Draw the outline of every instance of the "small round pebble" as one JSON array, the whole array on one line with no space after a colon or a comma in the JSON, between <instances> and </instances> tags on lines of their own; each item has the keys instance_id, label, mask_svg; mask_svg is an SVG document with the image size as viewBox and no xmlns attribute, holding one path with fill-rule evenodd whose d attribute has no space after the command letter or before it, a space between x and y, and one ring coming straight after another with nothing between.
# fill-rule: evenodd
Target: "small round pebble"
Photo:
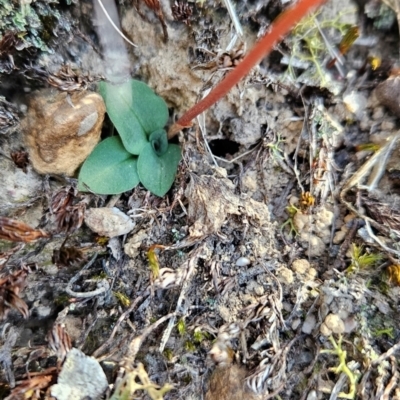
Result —
<instances>
[{"instance_id":1,"label":"small round pebble","mask_svg":"<svg viewBox=\"0 0 400 400\"><path fill-rule=\"evenodd\" d=\"M332 333L332 331L327 327L325 323L322 323L320 327L320 332L323 336L327 337L331 335Z\"/></svg>"},{"instance_id":2,"label":"small round pebble","mask_svg":"<svg viewBox=\"0 0 400 400\"><path fill-rule=\"evenodd\" d=\"M251 262L249 258L245 257L242 257L238 258L236 262L236 266L240 267L244 267L250 264Z\"/></svg>"},{"instance_id":3,"label":"small round pebble","mask_svg":"<svg viewBox=\"0 0 400 400\"><path fill-rule=\"evenodd\" d=\"M345 326L343 320L336 314L329 314L325 319L324 323L327 327L329 329L334 333L339 334L341 334L345 332Z\"/></svg>"},{"instance_id":4,"label":"small round pebble","mask_svg":"<svg viewBox=\"0 0 400 400\"><path fill-rule=\"evenodd\" d=\"M277 272L277 277L280 283L288 285L292 284L294 280L293 273L291 270L285 267L281 267Z\"/></svg>"},{"instance_id":5,"label":"small round pebble","mask_svg":"<svg viewBox=\"0 0 400 400\"><path fill-rule=\"evenodd\" d=\"M308 270L310 267L310 263L305 259L299 259L292 262L292 269L300 274L305 274Z\"/></svg>"},{"instance_id":6,"label":"small round pebble","mask_svg":"<svg viewBox=\"0 0 400 400\"><path fill-rule=\"evenodd\" d=\"M295 318L292 322L291 326L292 330L297 330L297 329L299 326L301 322L301 319L299 318Z\"/></svg>"},{"instance_id":7,"label":"small round pebble","mask_svg":"<svg viewBox=\"0 0 400 400\"><path fill-rule=\"evenodd\" d=\"M355 330L357 326L357 322L354 316L349 316L351 317L348 317L344 320L345 330L346 333L350 333Z\"/></svg>"},{"instance_id":8,"label":"small round pebble","mask_svg":"<svg viewBox=\"0 0 400 400\"><path fill-rule=\"evenodd\" d=\"M302 328L302 332L306 334L311 334L316 325L316 318L314 314L309 314L306 318L303 324Z\"/></svg>"}]
</instances>

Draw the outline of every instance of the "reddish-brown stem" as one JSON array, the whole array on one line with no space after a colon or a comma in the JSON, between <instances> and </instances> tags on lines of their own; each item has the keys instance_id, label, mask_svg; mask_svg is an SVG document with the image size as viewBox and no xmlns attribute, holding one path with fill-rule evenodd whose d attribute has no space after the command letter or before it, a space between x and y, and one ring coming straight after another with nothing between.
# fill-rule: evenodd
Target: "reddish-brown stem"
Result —
<instances>
[{"instance_id":1,"label":"reddish-brown stem","mask_svg":"<svg viewBox=\"0 0 400 400\"><path fill-rule=\"evenodd\" d=\"M227 74L225 78L203 99L192 107L171 127L168 134L169 138L175 136L177 132L183 128L191 125L191 121L201 113L207 109L228 93L228 91L250 72L252 68L262 60L285 35L289 33L300 20L308 13L322 4L326 0L298 0L294 5L290 7L277 17L270 29L261 40L257 42L253 48L235 68Z\"/></svg>"}]
</instances>

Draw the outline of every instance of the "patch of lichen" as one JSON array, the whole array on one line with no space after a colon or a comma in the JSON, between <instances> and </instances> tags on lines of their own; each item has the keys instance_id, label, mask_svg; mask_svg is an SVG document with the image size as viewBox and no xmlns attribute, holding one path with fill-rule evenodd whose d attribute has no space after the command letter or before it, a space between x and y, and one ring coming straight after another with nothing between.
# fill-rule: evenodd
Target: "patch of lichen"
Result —
<instances>
[{"instance_id":1,"label":"patch of lichen","mask_svg":"<svg viewBox=\"0 0 400 400\"><path fill-rule=\"evenodd\" d=\"M68 32L71 28L70 24L57 8L58 0L38 0L30 4L20 5L19 2L5 2L0 7L0 21L2 22L0 26L0 40L6 32L10 31L16 34L20 40L16 49L19 51L29 48L33 48L41 52L51 52L51 41L57 38L61 31Z\"/></svg>"}]
</instances>

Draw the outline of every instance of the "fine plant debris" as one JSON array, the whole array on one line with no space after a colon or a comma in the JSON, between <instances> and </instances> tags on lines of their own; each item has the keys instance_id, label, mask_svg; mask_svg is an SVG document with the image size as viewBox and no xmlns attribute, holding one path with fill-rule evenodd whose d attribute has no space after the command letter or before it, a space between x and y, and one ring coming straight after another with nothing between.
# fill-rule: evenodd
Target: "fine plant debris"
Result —
<instances>
[{"instance_id":1,"label":"fine plant debris","mask_svg":"<svg viewBox=\"0 0 400 400\"><path fill-rule=\"evenodd\" d=\"M75 1L39 0L0 3L0 399L75 400L182 399L205 400L400 400L400 246L400 108L399 1L389 0L276 0L272 1L198 0Z\"/></svg>"}]
</instances>

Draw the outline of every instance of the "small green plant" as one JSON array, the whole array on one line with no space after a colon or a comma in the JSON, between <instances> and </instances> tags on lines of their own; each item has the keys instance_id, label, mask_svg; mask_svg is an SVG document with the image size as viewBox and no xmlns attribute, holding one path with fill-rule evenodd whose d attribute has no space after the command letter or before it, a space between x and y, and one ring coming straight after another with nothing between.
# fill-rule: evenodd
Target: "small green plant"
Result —
<instances>
[{"instance_id":1,"label":"small green plant","mask_svg":"<svg viewBox=\"0 0 400 400\"><path fill-rule=\"evenodd\" d=\"M100 86L100 91L105 101L108 113L120 136L108 138L96 146L81 168L78 188L82 191L89 190L98 194L117 194L133 189L140 181L146 189L159 196L163 196L172 186L181 156L179 146L167 142L183 128L191 126L191 121L224 96L266 56L283 37L292 30L303 17L322 4L326 0L299 0L292 6L287 8L273 23L268 31L236 67L204 98L187 111L181 118L170 127L167 135L164 128L168 118L168 110L164 101L159 97L144 83L133 80L123 84L115 85L103 82Z\"/></svg>"},{"instance_id":2,"label":"small green plant","mask_svg":"<svg viewBox=\"0 0 400 400\"><path fill-rule=\"evenodd\" d=\"M395 340L394 329L393 327L389 327L387 328L377 329L372 331L372 334L376 337L380 337L384 335L387 335L390 339Z\"/></svg>"},{"instance_id":3,"label":"small green plant","mask_svg":"<svg viewBox=\"0 0 400 400\"><path fill-rule=\"evenodd\" d=\"M296 60L305 65L309 64L311 68L307 68L306 73L313 80L322 87L331 87L330 77L326 74L324 67L324 60L330 57L331 61L327 65L332 67L336 61L333 57L334 52L323 32L327 30L333 31L342 38L338 51L339 55L344 55L349 49L359 35L357 27L352 26L347 23L343 22L344 16L353 11L349 9L336 14L334 18L330 19L325 18L318 22L319 12L312 14L303 19L295 28L290 39L291 49L288 68L287 72L292 79L296 79L295 64Z\"/></svg>"},{"instance_id":4,"label":"small green plant","mask_svg":"<svg viewBox=\"0 0 400 400\"><path fill-rule=\"evenodd\" d=\"M291 204L292 205L287 206L286 209L289 216L287 220L280 226L281 232L283 232L284 228L288 225L290 229L289 231L289 235L297 236L300 234L299 233L296 228L294 221L294 217L299 210L298 208Z\"/></svg>"},{"instance_id":5,"label":"small green plant","mask_svg":"<svg viewBox=\"0 0 400 400\"><path fill-rule=\"evenodd\" d=\"M378 262L382 260L383 256L378 253L369 253L365 252L363 246L359 246L353 243L351 249L351 263L346 272L349 274L362 270L364 270L373 266Z\"/></svg>"},{"instance_id":6,"label":"small green plant","mask_svg":"<svg viewBox=\"0 0 400 400\"><path fill-rule=\"evenodd\" d=\"M132 399L135 393L140 390L145 391L152 400L162 400L164 395L174 387L167 383L161 388L150 380L143 364L139 363L137 367L131 371L126 372L124 377L116 386L115 393L111 396L110 400L127 400Z\"/></svg>"},{"instance_id":7,"label":"small green plant","mask_svg":"<svg viewBox=\"0 0 400 400\"><path fill-rule=\"evenodd\" d=\"M202 331L198 330L197 331L195 330L193 334L193 339L194 343L200 344L201 343L205 340L209 339L210 337L209 333L207 332Z\"/></svg>"},{"instance_id":8,"label":"small green plant","mask_svg":"<svg viewBox=\"0 0 400 400\"><path fill-rule=\"evenodd\" d=\"M135 80L130 80L121 84L113 84L105 82L100 83L100 92L105 101L107 113L120 135L108 138L98 144L82 166L80 171L78 188L82 191L89 190L98 194L118 194L132 189L140 182L152 193L162 197L172 186L181 156L181 152L178 145L168 143L167 134L164 128L168 119L168 111L167 106L163 99L155 94L145 83Z\"/></svg>"},{"instance_id":9,"label":"small green plant","mask_svg":"<svg viewBox=\"0 0 400 400\"><path fill-rule=\"evenodd\" d=\"M321 353L330 354L336 355L339 359L339 366L329 369L339 376L342 372L348 377L349 383L349 392L347 393L342 392L338 394L338 398L354 399L356 392L356 384L358 379L358 375L354 373L348 365L346 360L347 356L347 352L342 349L342 336L339 336L338 342L336 342L332 335L328 338L331 343L334 349L327 349L321 350Z\"/></svg>"},{"instance_id":10,"label":"small green plant","mask_svg":"<svg viewBox=\"0 0 400 400\"><path fill-rule=\"evenodd\" d=\"M129 307L130 305L130 300L126 295L121 292L114 292L114 294L117 299L120 303L121 304L125 307Z\"/></svg>"},{"instance_id":11,"label":"small green plant","mask_svg":"<svg viewBox=\"0 0 400 400\"><path fill-rule=\"evenodd\" d=\"M177 324L177 329L180 336L181 336L185 335L187 331L186 329L186 325L184 320L182 319L180 319Z\"/></svg>"},{"instance_id":12,"label":"small green plant","mask_svg":"<svg viewBox=\"0 0 400 400\"><path fill-rule=\"evenodd\" d=\"M273 159L275 164L279 164L278 160L279 161L285 160L283 159L285 158L282 156L283 152L284 151L280 148L280 144L286 142L286 140L281 138L279 132L276 136L274 133L274 140L271 142L266 144L266 146L269 150L270 154L271 155Z\"/></svg>"}]
</instances>

